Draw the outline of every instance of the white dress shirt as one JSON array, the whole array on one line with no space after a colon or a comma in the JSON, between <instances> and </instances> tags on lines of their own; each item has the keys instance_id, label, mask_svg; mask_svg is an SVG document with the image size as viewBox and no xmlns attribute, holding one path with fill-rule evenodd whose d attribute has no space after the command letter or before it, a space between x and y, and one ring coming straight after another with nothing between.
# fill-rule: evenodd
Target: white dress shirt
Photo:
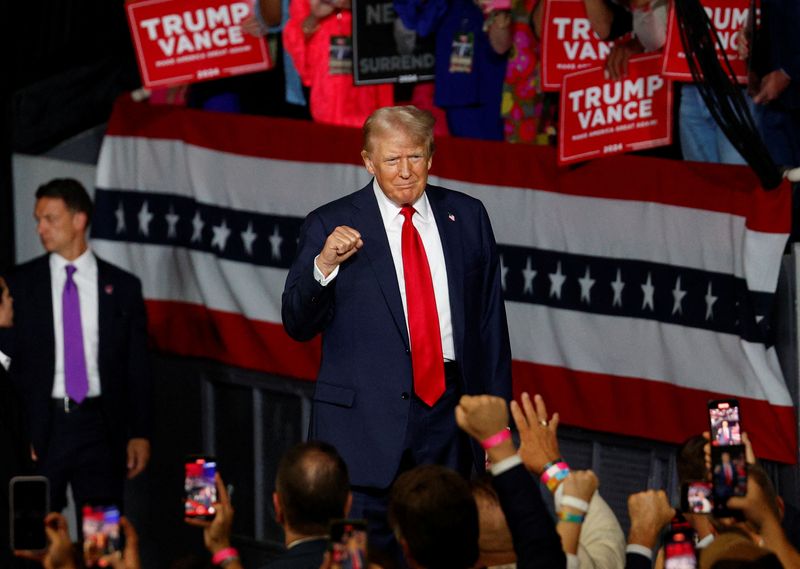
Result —
<instances>
[{"instance_id":1,"label":"white dress shirt","mask_svg":"<svg viewBox=\"0 0 800 569\"><path fill-rule=\"evenodd\" d=\"M51 286L55 343L55 373L52 393L52 397L60 399L65 396L64 351L62 296L67 275L66 267L69 263L77 268L72 277L78 289L84 349L88 379L88 390L87 397L95 397L100 395L100 382L98 364L99 324L98 291L98 278L97 261L91 250L87 249L81 256L71 262L56 253L50 255Z\"/></svg>"},{"instance_id":2,"label":"white dress shirt","mask_svg":"<svg viewBox=\"0 0 800 569\"><path fill-rule=\"evenodd\" d=\"M412 218L412 222L420 235L423 243L431 272L439 322L443 356L444 360L455 360L455 355L446 266L441 240L435 219L426 194L424 192L413 206L416 211ZM402 208L386 197L375 179L373 181L373 190L376 197L391 251L405 316L408 328L408 315L402 254L402 229L404 218L400 212ZM314 269L314 278L324 286L330 283L338 273L338 266L325 278L318 269L315 258Z\"/></svg>"}]
</instances>

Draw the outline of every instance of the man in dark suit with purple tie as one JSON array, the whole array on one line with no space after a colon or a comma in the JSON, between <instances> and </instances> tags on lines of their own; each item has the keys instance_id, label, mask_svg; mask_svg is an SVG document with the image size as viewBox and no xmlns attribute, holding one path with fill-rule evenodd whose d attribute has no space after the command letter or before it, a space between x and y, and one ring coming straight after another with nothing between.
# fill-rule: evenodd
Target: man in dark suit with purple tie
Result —
<instances>
[{"instance_id":1,"label":"man in dark suit with purple tie","mask_svg":"<svg viewBox=\"0 0 800 569\"><path fill-rule=\"evenodd\" d=\"M362 159L373 180L360 190L309 213L303 226L297 256L287 278L282 305L283 324L291 337L304 342L322 333L322 362L316 385L310 435L334 444L347 463L354 491L352 516L368 518L375 538L379 524L388 536L392 534L385 525L388 488L399 474L419 464L440 463L467 475L474 469L483 470L485 455L455 425L454 410L461 395L487 393L511 398L511 356L502 291L499 259L489 218L481 202L467 195L426 183L433 153L433 117L413 107L393 107L376 110L365 122Z\"/></svg>"},{"instance_id":2,"label":"man in dark suit with purple tie","mask_svg":"<svg viewBox=\"0 0 800 569\"><path fill-rule=\"evenodd\" d=\"M37 189L34 215L38 234L47 254L15 268L7 280L14 303L14 326L0 331L0 353L10 359L9 374L22 399L28 419L36 470L50 479L51 509L58 511L66 505L66 486L70 483L77 507L90 500L107 500L121 505L124 479L138 475L147 465L151 448L149 443L152 381L146 337L146 317L140 282L136 277L96 257L88 245L87 232L93 206L84 186L74 179L55 179Z\"/></svg>"}]
</instances>

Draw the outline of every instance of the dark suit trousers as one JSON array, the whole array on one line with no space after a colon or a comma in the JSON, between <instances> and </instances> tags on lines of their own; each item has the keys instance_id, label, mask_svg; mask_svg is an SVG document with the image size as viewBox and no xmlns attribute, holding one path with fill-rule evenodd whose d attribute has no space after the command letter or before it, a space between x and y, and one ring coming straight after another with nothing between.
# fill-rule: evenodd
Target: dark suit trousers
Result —
<instances>
[{"instance_id":1,"label":"dark suit trousers","mask_svg":"<svg viewBox=\"0 0 800 569\"><path fill-rule=\"evenodd\" d=\"M112 503L122 506L125 459L124 452L110 438L102 416L100 398L91 398L66 413L61 400L54 400L51 409L53 435L45 454L40 460L39 471L50 479L51 509L60 512L66 505L66 489L68 482L72 487L73 496L79 513L85 502L97 502Z\"/></svg>"},{"instance_id":2,"label":"dark suit trousers","mask_svg":"<svg viewBox=\"0 0 800 569\"><path fill-rule=\"evenodd\" d=\"M397 475L422 464L439 464L454 469L467 479L473 471L473 458L468 436L459 429L455 421L455 409L462 394L460 373L456 364L447 364L446 369L446 391L434 406L430 407L414 395L409 393L410 405L409 422L406 428L404 450ZM367 519L370 545L397 559L403 557L387 521L387 514L390 488L384 489L353 487L353 501L350 517Z\"/></svg>"}]
</instances>

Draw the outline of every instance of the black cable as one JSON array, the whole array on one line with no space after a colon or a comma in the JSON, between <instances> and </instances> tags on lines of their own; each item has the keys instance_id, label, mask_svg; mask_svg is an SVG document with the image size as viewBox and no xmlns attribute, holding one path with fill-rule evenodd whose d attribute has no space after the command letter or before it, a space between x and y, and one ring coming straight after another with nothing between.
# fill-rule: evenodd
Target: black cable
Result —
<instances>
[{"instance_id":1,"label":"black cable","mask_svg":"<svg viewBox=\"0 0 800 569\"><path fill-rule=\"evenodd\" d=\"M675 0L675 9L680 28L682 43L691 74L701 96L715 121L731 143L755 172L765 189L773 189L780 185L783 174L771 157L756 127L741 87L725 53L718 35L699 0Z\"/></svg>"}]
</instances>

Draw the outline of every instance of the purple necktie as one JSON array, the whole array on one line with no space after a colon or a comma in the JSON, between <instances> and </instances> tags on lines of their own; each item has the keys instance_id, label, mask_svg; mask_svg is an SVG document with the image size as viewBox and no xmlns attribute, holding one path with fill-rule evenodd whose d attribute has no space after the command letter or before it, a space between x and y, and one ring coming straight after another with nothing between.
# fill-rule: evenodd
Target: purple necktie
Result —
<instances>
[{"instance_id":1,"label":"purple necktie","mask_svg":"<svg viewBox=\"0 0 800 569\"><path fill-rule=\"evenodd\" d=\"M88 391L88 379L85 360L80 310L80 303L78 289L72 277L77 268L70 264L65 267L67 275L62 297L64 351L64 361L65 387L67 396L79 404L84 400Z\"/></svg>"}]
</instances>

